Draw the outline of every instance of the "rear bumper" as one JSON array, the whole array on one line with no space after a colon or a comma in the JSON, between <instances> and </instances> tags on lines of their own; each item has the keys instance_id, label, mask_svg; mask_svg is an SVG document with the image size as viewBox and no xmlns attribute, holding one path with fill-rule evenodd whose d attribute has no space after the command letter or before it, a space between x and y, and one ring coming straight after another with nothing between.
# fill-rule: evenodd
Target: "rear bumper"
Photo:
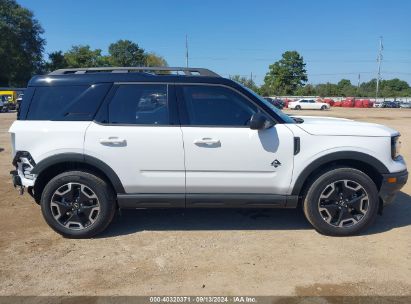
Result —
<instances>
[{"instance_id":1,"label":"rear bumper","mask_svg":"<svg viewBox=\"0 0 411 304\"><path fill-rule=\"evenodd\" d=\"M389 204L395 199L396 195L403 186L407 183L408 177L408 172L409 171L405 170L399 172L387 174L383 174L383 179L379 193L379 195L385 205Z\"/></svg>"}]
</instances>

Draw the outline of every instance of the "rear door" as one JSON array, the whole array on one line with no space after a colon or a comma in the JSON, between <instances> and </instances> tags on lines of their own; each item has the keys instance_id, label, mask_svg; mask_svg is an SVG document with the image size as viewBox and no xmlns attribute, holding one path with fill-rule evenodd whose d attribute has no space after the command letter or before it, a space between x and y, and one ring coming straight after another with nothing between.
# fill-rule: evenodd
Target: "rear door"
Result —
<instances>
[{"instance_id":1,"label":"rear door","mask_svg":"<svg viewBox=\"0 0 411 304\"><path fill-rule=\"evenodd\" d=\"M181 194L181 207L184 207L185 180L183 143L181 129L178 121L175 100L174 86L169 84L155 83L120 83L115 85L110 95L104 103L97 117L98 122L92 122L86 133L84 149L85 154L98 158L112 168L119 177L127 194Z\"/></svg>"},{"instance_id":2,"label":"rear door","mask_svg":"<svg viewBox=\"0 0 411 304\"><path fill-rule=\"evenodd\" d=\"M254 194L285 194L288 190L291 179L293 167L293 134L285 124L277 124L268 129L260 130L251 130L248 125L252 115L260 110L258 106L242 94L226 86L214 85L176 85L179 99L184 106L185 116L182 126L185 151L186 183L187 199L193 194L231 194L235 195ZM186 200L188 205L190 200Z\"/></svg>"}]
</instances>

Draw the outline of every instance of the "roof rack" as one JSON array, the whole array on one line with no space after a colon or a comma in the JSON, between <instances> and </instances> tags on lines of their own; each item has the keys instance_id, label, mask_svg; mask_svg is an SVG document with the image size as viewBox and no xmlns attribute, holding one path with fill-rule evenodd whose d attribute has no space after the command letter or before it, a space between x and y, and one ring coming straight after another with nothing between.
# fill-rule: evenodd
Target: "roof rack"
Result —
<instances>
[{"instance_id":1,"label":"roof rack","mask_svg":"<svg viewBox=\"0 0 411 304\"><path fill-rule=\"evenodd\" d=\"M54 71L48 74L51 75L79 74L93 73L100 72L122 73L139 72L144 72L152 74L156 72L177 72L177 76L181 71L182 75L191 76L199 76L222 77L214 72L210 70L202 68L195 68L173 67L94 67L92 68L81 68L59 69Z\"/></svg>"}]
</instances>

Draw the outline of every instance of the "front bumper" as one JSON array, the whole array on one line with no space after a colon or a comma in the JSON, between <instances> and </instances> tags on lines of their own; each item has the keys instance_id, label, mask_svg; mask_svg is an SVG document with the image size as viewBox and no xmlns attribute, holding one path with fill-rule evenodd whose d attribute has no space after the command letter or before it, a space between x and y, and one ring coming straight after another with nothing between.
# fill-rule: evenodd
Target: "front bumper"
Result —
<instances>
[{"instance_id":1,"label":"front bumper","mask_svg":"<svg viewBox=\"0 0 411 304\"><path fill-rule=\"evenodd\" d=\"M17 170L12 170L14 171L10 171L11 177L12 177L12 181L14 188L18 189L21 195L24 191L24 187L23 185L20 177Z\"/></svg>"},{"instance_id":2,"label":"front bumper","mask_svg":"<svg viewBox=\"0 0 411 304\"><path fill-rule=\"evenodd\" d=\"M395 199L396 195L403 186L407 183L408 177L408 172L409 171L405 170L399 172L387 174L383 174L383 178L381 186L379 193L379 195L385 205L389 204Z\"/></svg>"}]
</instances>

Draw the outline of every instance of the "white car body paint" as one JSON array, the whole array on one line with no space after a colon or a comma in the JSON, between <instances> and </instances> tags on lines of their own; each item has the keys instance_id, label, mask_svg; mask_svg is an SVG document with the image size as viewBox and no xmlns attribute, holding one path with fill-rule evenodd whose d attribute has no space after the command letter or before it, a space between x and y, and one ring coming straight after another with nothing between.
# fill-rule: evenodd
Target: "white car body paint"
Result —
<instances>
[{"instance_id":1,"label":"white car body paint","mask_svg":"<svg viewBox=\"0 0 411 304\"><path fill-rule=\"evenodd\" d=\"M286 124L280 124L266 130L252 130L248 128L214 127L182 127L185 150L186 182L187 193L240 193L281 194L287 191L292 177L293 161L293 135L289 128ZM271 164L276 160L280 161L282 165ZM201 141L208 142L212 143L197 143Z\"/></svg>"},{"instance_id":2,"label":"white car body paint","mask_svg":"<svg viewBox=\"0 0 411 304\"><path fill-rule=\"evenodd\" d=\"M103 125L92 122L88 129L85 138L85 154L96 158L102 161L112 168L119 178L122 183L126 193L185 193L185 185L184 150L181 128L178 126L123 126ZM119 141L119 143L103 142L110 139L114 141Z\"/></svg>"},{"instance_id":3,"label":"white car body paint","mask_svg":"<svg viewBox=\"0 0 411 304\"><path fill-rule=\"evenodd\" d=\"M381 125L328 117L324 118L300 116L305 121L300 124L278 124L269 129L257 131L246 128L137 126L112 126L80 121L15 121L9 131L12 135L12 151L29 151L36 163L54 155L65 153L83 153L101 160L113 169L120 179L127 193L249 193L290 194L298 177L309 164L323 156L334 152L347 151L361 152L370 155L385 165L391 173L407 170L403 157L393 160L391 156L391 136L399 135L397 131ZM293 137L300 137L301 149L296 156L293 152ZM35 179L27 179L19 172L24 187L32 186ZM274 168L272 164L276 159L282 164ZM195 144L198 140L212 143ZM115 143L126 140L122 143Z\"/></svg>"},{"instance_id":4,"label":"white car body paint","mask_svg":"<svg viewBox=\"0 0 411 304\"><path fill-rule=\"evenodd\" d=\"M293 109L299 108L302 109L311 109L309 110L316 109L321 110L322 108L325 109L330 109L330 105L326 103L321 102L317 102L313 100L303 99L299 99L299 100L291 102L288 103L288 108Z\"/></svg>"}]
</instances>

